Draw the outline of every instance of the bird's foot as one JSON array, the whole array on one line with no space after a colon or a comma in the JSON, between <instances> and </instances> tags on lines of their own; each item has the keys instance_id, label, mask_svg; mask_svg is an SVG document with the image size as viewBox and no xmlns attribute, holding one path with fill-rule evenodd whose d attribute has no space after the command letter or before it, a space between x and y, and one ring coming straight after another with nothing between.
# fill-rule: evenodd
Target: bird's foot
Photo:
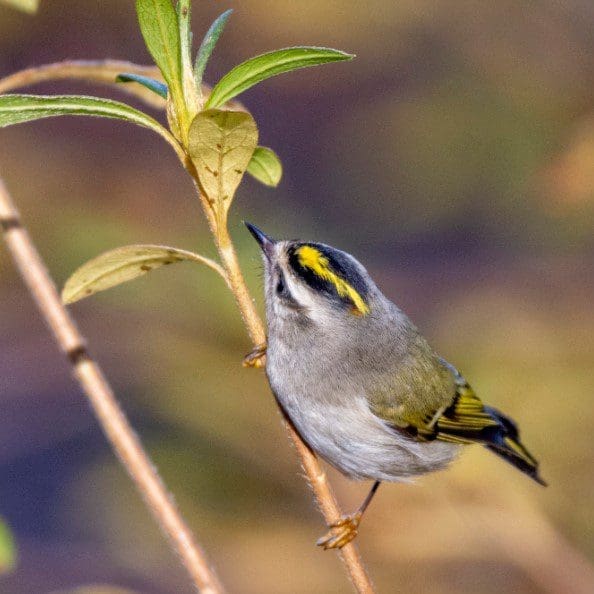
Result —
<instances>
[{"instance_id":1,"label":"bird's foot","mask_svg":"<svg viewBox=\"0 0 594 594\"><path fill-rule=\"evenodd\" d=\"M338 520L330 525L330 531L319 539L316 544L325 550L332 549L340 549L353 540L357 535L362 514L359 512L352 514L343 516Z\"/></svg>"},{"instance_id":2,"label":"bird's foot","mask_svg":"<svg viewBox=\"0 0 594 594\"><path fill-rule=\"evenodd\" d=\"M258 368L263 367L265 355L266 355L267 345L264 343L256 347L249 353L244 357L243 362L243 367L249 367Z\"/></svg>"}]
</instances>

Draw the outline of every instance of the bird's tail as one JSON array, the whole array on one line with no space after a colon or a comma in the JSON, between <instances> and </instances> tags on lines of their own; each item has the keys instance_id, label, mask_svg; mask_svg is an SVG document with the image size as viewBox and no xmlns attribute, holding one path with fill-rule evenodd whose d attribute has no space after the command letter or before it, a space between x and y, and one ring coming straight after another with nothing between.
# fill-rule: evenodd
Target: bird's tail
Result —
<instances>
[{"instance_id":1,"label":"bird's tail","mask_svg":"<svg viewBox=\"0 0 594 594\"><path fill-rule=\"evenodd\" d=\"M547 486L547 483L539 476L538 469L538 462L529 452L520 441L519 434L516 424L510 419L492 407L484 406L485 411L498 421L497 430L491 432L490 439L483 445L543 486Z\"/></svg>"}]
</instances>

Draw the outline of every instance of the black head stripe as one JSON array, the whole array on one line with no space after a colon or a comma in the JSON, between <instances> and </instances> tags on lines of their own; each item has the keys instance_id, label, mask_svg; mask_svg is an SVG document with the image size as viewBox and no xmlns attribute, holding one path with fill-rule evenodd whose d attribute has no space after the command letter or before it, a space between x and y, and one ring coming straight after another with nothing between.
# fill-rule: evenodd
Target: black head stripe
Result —
<instances>
[{"instance_id":1,"label":"black head stripe","mask_svg":"<svg viewBox=\"0 0 594 594\"><path fill-rule=\"evenodd\" d=\"M303 279L312 289L340 299L344 303L352 307L363 316L369 312L366 300L368 293L367 283L356 266L347 255L328 246L317 244L300 243L291 247L288 252L290 265L297 275Z\"/></svg>"}]
</instances>

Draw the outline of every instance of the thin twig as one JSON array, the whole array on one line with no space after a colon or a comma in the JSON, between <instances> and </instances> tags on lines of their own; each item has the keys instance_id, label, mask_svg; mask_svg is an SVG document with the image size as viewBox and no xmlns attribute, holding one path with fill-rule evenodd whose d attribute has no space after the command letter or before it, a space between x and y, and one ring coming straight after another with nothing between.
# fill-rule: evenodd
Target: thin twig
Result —
<instances>
[{"instance_id":1,"label":"thin twig","mask_svg":"<svg viewBox=\"0 0 594 594\"><path fill-rule=\"evenodd\" d=\"M165 109L165 100L148 89L137 83L116 83L117 74L132 73L149 77L162 81L162 75L157 67L141 65L122 60L69 60L60 62L31 67L20 71L0 79L0 93L5 93L17 89L48 81L61 80L80 80L91 83L99 84L116 85L124 92L134 95L150 106L159 109Z\"/></svg>"},{"instance_id":2,"label":"thin twig","mask_svg":"<svg viewBox=\"0 0 594 594\"><path fill-rule=\"evenodd\" d=\"M163 77L157 66L151 65L141 65L123 60L107 60L68 60L31 67L9 75L0 79L0 94L41 83L60 80L73 80L96 84L109 85L135 97L151 107L158 109L165 109L167 103L163 98L136 82L120 83L116 82L116 77L123 73L131 73L145 76L163 82ZM226 108L235 110L246 111L245 107L237 99L226 103ZM207 97L211 90L211 86L202 83L202 94Z\"/></svg>"},{"instance_id":3,"label":"thin twig","mask_svg":"<svg viewBox=\"0 0 594 594\"><path fill-rule=\"evenodd\" d=\"M128 472L160 527L181 559L198 591L204 594L222 594L225 590L208 562L202 549L196 541L164 485L151 461L129 423L100 367L90 356L85 341L68 312L61 302L54 284L26 230L4 184L0 178L0 227L4 233L7 245L21 275L43 317L72 365L74 373L90 403L104 432L121 462Z\"/></svg>"},{"instance_id":4,"label":"thin twig","mask_svg":"<svg viewBox=\"0 0 594 594\"><path fill-rule=\"evenodd\" d=\"M221 261L227 272L228 281L236 300L253 345L258 346L264 344L266 339L265 329L245 282L233 244L226 227L214 230L215 238ZM291 424L285 421L285 426L290 438L294 445L310 485L313 491L319 508L327 524L331 524L340 518L342 514L336 498L325 473L319 463L316 456L295 430ZM356 545L351 542L338 551L355 589L361 594L373 594L374 589ZM213 229L213 221L209 211L208 202L201 198L211 229ZM195 182L198 190L199 183ZM188 169L191 175L193 170Z\"/></svg>"}]
</instances>

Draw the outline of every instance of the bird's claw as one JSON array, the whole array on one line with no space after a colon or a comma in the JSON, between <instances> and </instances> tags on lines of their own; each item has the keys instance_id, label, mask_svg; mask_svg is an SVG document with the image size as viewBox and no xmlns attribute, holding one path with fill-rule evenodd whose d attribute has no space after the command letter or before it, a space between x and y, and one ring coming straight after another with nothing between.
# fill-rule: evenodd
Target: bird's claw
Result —
<instances>
[{"instance_id":1,"label":"bird's claw","mask_svg":"<svg viewBox=\"0 0 594 594\"><path fill-rule=\"evenodd\" d=\"M357 535L361 518L361 514L357 512L354 514L343 516L338 520L330 525L330 531L319 539L316 544L325 550L332 549L340 549L353 540Z\"/></svg>"},{"instance_id":2,"label":"bird's claw","mask_svg":"<svg viewBox=\"0 0 594 594\"><path fill-rule=\"evenodd\" d=\"M264 358L266 354L267 346L266 344L261 344L256 347L249 353L244 357L243 362L243 367L249 367L258 368L263 367L264 363Z\"/></svg>"}]
</instances>

